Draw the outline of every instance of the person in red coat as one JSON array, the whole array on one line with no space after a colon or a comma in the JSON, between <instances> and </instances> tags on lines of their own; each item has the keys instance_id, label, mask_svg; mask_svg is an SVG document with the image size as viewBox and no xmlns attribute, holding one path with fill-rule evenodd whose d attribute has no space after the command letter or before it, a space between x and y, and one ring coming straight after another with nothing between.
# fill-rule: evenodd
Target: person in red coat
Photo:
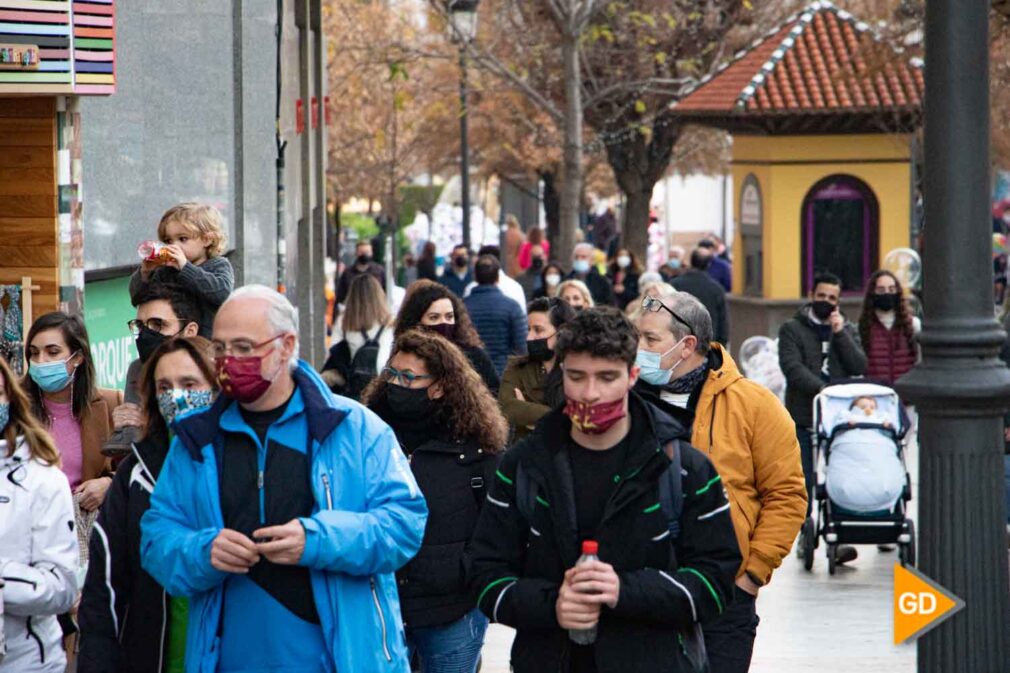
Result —
<instances>
[{"instance_id":1,"label":"person in red coat","mask_svg":"<svg viewBox=\"0 0 1010 673\"><path fill-rule=\"evenodd\" d=\"M919 328L919 320L911 315L904 299L902 287L896 276L889 271L881 270L874 273L869 279L859 322L859 333L867 360L866 378L891 386L917 363L918 356L916 338Z\"/></svg>"}]
</instances>

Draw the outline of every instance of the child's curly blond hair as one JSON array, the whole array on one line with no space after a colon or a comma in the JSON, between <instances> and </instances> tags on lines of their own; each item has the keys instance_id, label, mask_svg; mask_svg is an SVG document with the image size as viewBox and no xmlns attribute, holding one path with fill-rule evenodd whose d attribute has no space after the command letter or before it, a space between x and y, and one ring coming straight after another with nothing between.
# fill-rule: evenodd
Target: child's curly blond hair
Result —
<instances>
[{"instance_id":1,"label":"child's curly blond hair","mask_svg":"<svg viewBox=\"0 0 1010 673\"><path fill-rule=\"evenodd\" d=\"M206 237L209 243L206 249L208 259L222 255L226 248L227 240L223 225L223 218L219 210L213 206L194 202L176 204L164 213L158 225L158 238L164 242L168 225L174 222L180 223L193 235Z\"/></svg>"}]
</instances>

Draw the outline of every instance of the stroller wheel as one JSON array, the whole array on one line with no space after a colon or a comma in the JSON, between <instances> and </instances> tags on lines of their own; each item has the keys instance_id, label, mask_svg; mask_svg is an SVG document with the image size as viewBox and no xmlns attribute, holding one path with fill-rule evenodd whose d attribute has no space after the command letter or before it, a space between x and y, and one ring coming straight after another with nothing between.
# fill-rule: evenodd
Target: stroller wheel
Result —
<instances>
[{"instance_id":1,"label":"stroller wheel","mask_svg":"<svg viewBox=\"0 0 1010 673\"><path fill-rule=\"evenodd\" d=\"M902 566L905 567L910 566L914 567L916 564L916 543L914 522L908 520L907 525L907 530L910 537L910 542L900 545L899 554L899 559Z\"/></svg>"},{"instance_id":2,"label":"stroller wheel","mask_svg":"<svg viewBox=\"0 0 1010 673\"><path fill-rule=\"evenodd\" d=\"M799 545L804 567L807 571L811 570L813 566L815 550L816 536L816 532L814 522L812 518L807 518L801 527Z\"/></svg>"},{"instance_id":3,"label":"stroller wheel","mask_svg":"<svg viewBox=\"0 0 1010 673\"><path fill-rule=\"evenodd\" d=\"M828 567L829 575L834 575L837 567L837 544L827 544L826 551L828 562Z\"/></svg>"}]
</instances>

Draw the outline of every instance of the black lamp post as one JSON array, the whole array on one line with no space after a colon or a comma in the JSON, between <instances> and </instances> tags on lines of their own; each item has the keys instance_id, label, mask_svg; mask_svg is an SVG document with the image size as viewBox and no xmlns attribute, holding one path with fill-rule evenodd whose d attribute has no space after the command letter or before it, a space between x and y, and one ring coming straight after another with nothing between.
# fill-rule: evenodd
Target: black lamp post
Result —
<instances>
[{"instance_id":1,"label":"black lamp post","mask_svg":"<svg viewBox=\"0 0 1010 673\"><path fill-rule=\"evenodd\" d=\"M920 409L920 570L966 601L965 609L921 638L918 645L919 673L969 673L1010 670L1010 604L1003 482L1002 413L1010 401L1010 372L996 357L1005 335L994 317L992 295L990 200L988 22L989 0L931 0L926 3L926 26L924 299L926 314L921 340L923 362L899 382L899 390Z\"/></svg>"},{"instance_id":2,"label":"black lamp post","mask_svg":"<svg viewBox=\"0 0 1010 673\"><path fill-rule=\"evenodd\" d=\"M467 46L475 39L477 31L477 7L479 0L449 0L448 7L450 19L451 38L459 47L460 83L460 116L461 188L462 222L463 234L462 243L469 250L471 246L470 223L469 157L468 140L468 104L466 52Z\"/></svg>"}]
</instances>

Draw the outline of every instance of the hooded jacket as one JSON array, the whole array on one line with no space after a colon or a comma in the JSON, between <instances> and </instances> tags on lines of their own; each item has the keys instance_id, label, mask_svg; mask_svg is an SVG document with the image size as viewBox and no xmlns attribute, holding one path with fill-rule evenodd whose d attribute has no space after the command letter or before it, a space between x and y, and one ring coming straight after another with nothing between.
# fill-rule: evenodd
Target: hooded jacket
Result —
<instances>
[{"instance_id":1,"label":"hooded jacket","mask_svg":"<svg viewBox=\"0 0 1010 673\"><path fill-rule=\"evenodd\" d=\"M813 421L812 403L814 398L827 383L821 376L822 342L829 342L828 371L830 380L850 378L863 375L866 371L867 361L854 326L848 321L840 332L834 333L828 324L817 324L810 319L811 304L802 307L793 318L782 325L779 331L778 353L780 366L787 382L785 405L797 425L806 428L812 427Z\"/></svg>"},{"instance_id":2,"label":"hooded jacket","mask_svg":"<svg viewBox=\"0 0 1010 673\"><path fill-rule=\"evenodd\" d=\"M409 672L394 573L419 550L428 510L391 428L358 403L333 395L307 362L300 362L293 374L296 391L277 425L284 424L287 438L305 437L313 506L311 516L299 519L305 530L305 546L298 565L310 569L312 592L331 671ZM211 543L224 526L215 445L222 440L221 425L235 425L241 417L236 403L222 396L209 410L182 418L173 425L176 434L147 512L141 520L141 560L144 568L174 596L190 597L186 660L186 673L215 673L222 646L218 631L222 618L223 585L229 575L210 566Z\"/></svg>"},{"instance_id":3,"label":"hooded jacket","mask_svg":"<svg viewBox=\"0 0 1010 673\"><path fill-rule=\"evenodd\" d=\"M30 449L21 440L10 457L6 441L0 441L0 577L3 581L2 595L4 608L1 621L8 653L0 661L0 673L63 673L66 666L62 630L56 617L70 610L77 595L78 583L79 552L72 499L68 481L58 466L45 464L31 458Z\"/></svg>"},{"instance_id":4,"label":"hooded jacket","mask_svg":"<svg viewBox=\"0 0 1010 673\"><path fill-rule=\"evenodd\" d=\"M133 446L131 454L120 464L94 526L89 546L89 564L78 615L81 633L77 673L163 673L167 651L169 598L164 588L140 566L141 524L142 515L150 508L150 500L167 452L167 439L144 438Z\"/></svg>"},{"instance_id":5,"label":"hooded jacket","mask_svg":"<svg viewBox=\"0 0 1010 673\"><path fill-rule=\"evenodd\" d=\"M669 673L682 670L678 633L721 614L732 596L735 573L741 561L720 477L705 456L686 444L687 432L682 425L632 393L628 403L631 427L623 476L608 502L596 535L601 560L612 565L620 577L620 594L616 608L602 607L594 657L600 673ZM555 606L565 571L575 565L579 555L572 467L566 449L572 424L560 409L545 415L533 433L506 453L491 485L471 546L468 580L479 607L491 620L517 629L510 659L515 673L568 673L571 640L557 622ZM680 439L684 499L678 538L673 542L659 499L659 480L671 463L662 447L671 440ZM526 521L518 508L517 493L527 490L528 480L539 485L533 519Z\"/></svg>"},{"instance_id":6,"label":"hooded jacket","mask_svg":"<svg viewBox=\"0 0 1010 673\"><path fill-rule=\"evenodd\" d=\"M732 521L743 559L737 575L747 573L757 585L768 584L773 571L788 554L805 517L807 497L794 423L778 398L766 388L744 377L729 353L717 344L712 344L709 359L710 367L696 403L690 442L712 461L722 478L731 504ZM682 412L660 399L658 388L641 381L635 386L647 399L674 415Z\"/></svg>"}]
</instances>

